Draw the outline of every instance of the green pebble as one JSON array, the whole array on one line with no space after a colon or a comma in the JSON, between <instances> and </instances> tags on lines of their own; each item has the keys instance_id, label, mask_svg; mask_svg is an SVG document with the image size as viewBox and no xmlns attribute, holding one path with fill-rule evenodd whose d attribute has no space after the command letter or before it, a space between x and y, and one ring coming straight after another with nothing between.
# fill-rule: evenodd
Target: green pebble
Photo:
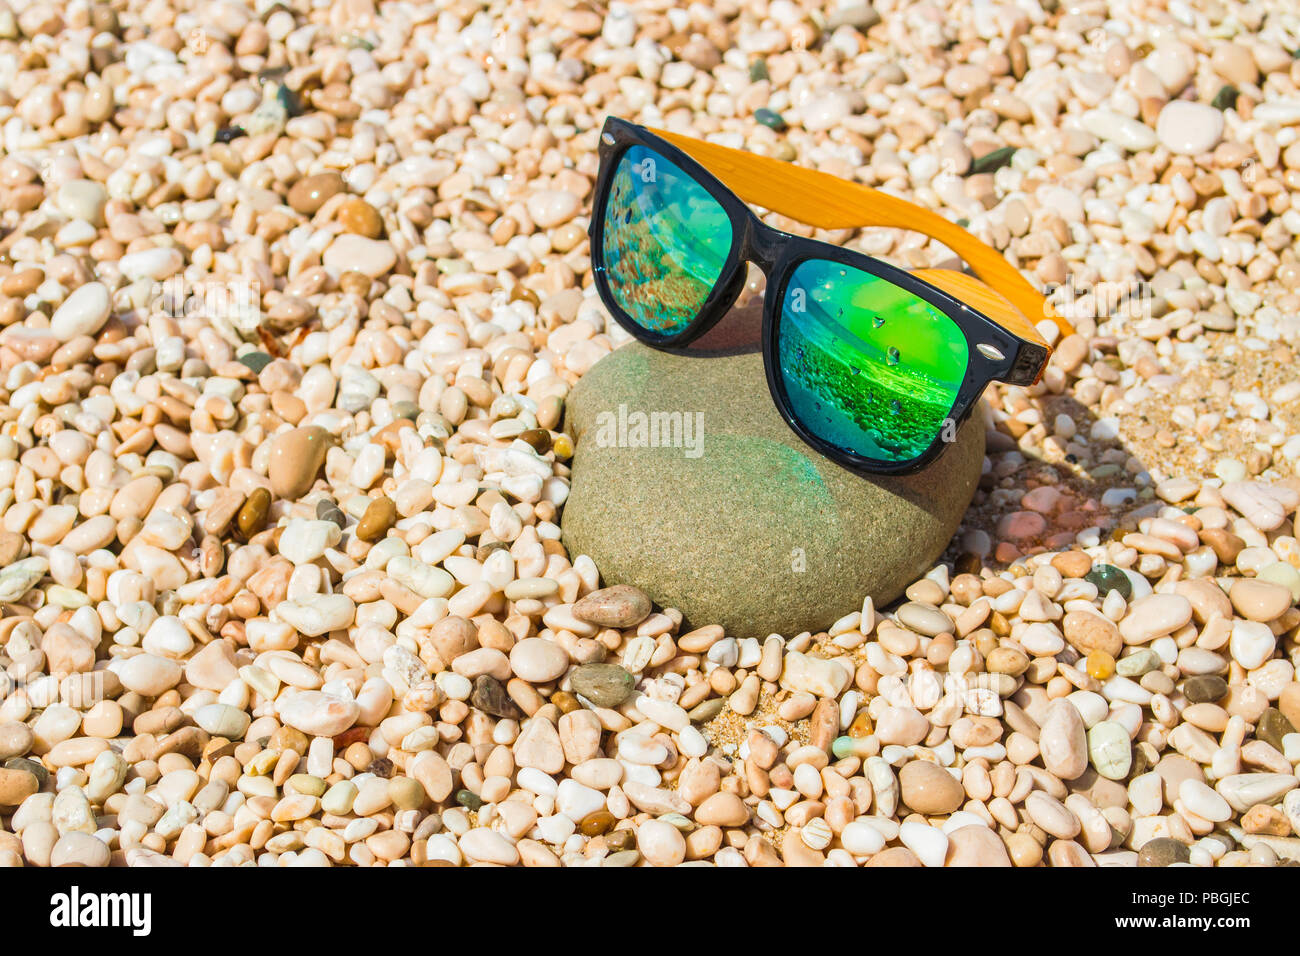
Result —
<instances>
[{"instance_id":1,"label":"green pebble","mask_svg":"<svg viewBox=\"0 0 1300 956\"><path fill-rule=\"evenodd\" d=\"M704 701L692 708L687 714L693 723L704 723L718 716L726 705L726 699L719 697L715 697Z\"/></svg>"},{"instance_id":2,"label":"green pebble","mask_svg":"<svg viewBox=\"0 0 1300 956\"><path fill-rule=\"evenodd\" d=\"M1011 162L1013 156L1016 151L1016 147L1007 146L992 151L974 160L969 169L969 175L993 172Z\"/></svg>"},{"instance_id":3,"label":"green pebble","mask_svg":"<svg viewBox=\"0 0 1300 956\"><path fill-rule=\"evenodd\" d=\"M770 75L765 60L760 58L756 60L751 64L749 73L751 82L758 82L770 79Z\"/></svg>"},{"instance_id":4,"label":"green pebble","mask_svg":"<svg viewBox=\"0 0 1300 956\"><path fill-rule=\"evenodd\" d=\"M1147 647L1116 662L1115 673L1128 678L1137 678L1158 668L1161 662L1159 656Z\"/></svg>"},{"instance_id":5,"label":"green pebble","mask_svg":"<svg viewBox=\"0 0 1300 956\"><path fill-rule=\"evenodd\" d=\"M1238 89L1230 84L1226 84L1220 89L1211 102L1211 106L1222 111L1229 109L1234 108L1240 94Z\"/></svg>"},{"instance_id":6,"label":"green pebble","mask_svg":"<svg viewBox=\"0 0 1300 956\"><path fill-rule=\"evenodd\" d=\"M327 785L324 780L316 776L303 773L292 775L287 782L288 786L299 793L317 797L322 797L327 791Z\"/></svg>"},{"instance_id":7,"label":"green pebble","mask_svg":"<svg viewBox=\"0 0 1300 956\"><path fill-rule=\"evenodd\" d=\"M358 787L350 781L345 780L334 783L321 799L321 806L324 811L336 815L342 816L351 812L353 803L358 793Z\"/></svg>"},{"instance_id":8,"label":"green pebble","mask_svg":"<svg viewBox=\"0 0 1300 956\"><path fill-rule=\"evenodd\" d=\"M1197 675L1186 679L1183 683L1182 692L1189 703L1211 703L1222 699L1228 692L1228 685L1225 679L1216 675Z\"/></svg>"},{"instance_id":9,"label":"green pebble","mask_svg":"<svg viewBox=\"0 0 1300 956\"><path fill-rule=\"evenodd\" d=\"M399 810L411 810L418 809L425 801L426 793L422 785L415 779L404 776L397 776L390 779L388 789L390 797L395 807Z\"/></svg>"},{"instance_id":10,"label":"green pebble","mask_svg":"<svg viewBox=\"0 0 1300 956\"><path fill-rule=\"evenodd\" d=\"M1268 744L1280 753L1284 752L1283 737L1296 732L1292 723L1280 710L1274 707L1269 707L1263 712L1256 725L1255 737Z\"/></svg>"},{"instance_id":11,"label":"green pebble","mask_svg":"<svg viewBox=\"0 0 1300 956\"><path fill-rule=\"evenodd\" d=\"M1110 591L1116 590L1126 602L1130 600L1132 595L1132 583L1126 574L1120 569L1114 566L1106 564L1096 564L1083 578L1097 586L1099 598L1104 599Z\"/></svg>"},{"instance_id":12,"label":"green pebble","mask_svg":"<svg viewBox=\"0 0 1300 956\"><path fill-rule=\"evenodd\" d=\"M757 122L774 130L779 131L784 130L787 124L781 115L776 111L766 108L760 108L754 111L754 117Z\"/></svg>"},{"instance_id":13,"label":"green pebble","mask_svg":"<svg viewBox=\"0 0 1300 956\"><path fill-rule=\"evenodd\" d=\"M250 368L255 374L259 374L268 365L274 360L268 353L260 351L249 351L238 357L238 361Z\"/></svg>"},{"instance_id":14,"label":"green pebble","mask_svg":"<svg viewBox=\"0 0 1300 956\"><path fill-rule=\"evenodd\" d=\"M1090 758L1099 775L1112 780L1123 780L1132 766L1132 744L1127 730L1115 721L1104 720L1093 726L1087 733L1087 741Z\"/></svg>"},{"instance_id":15,"label":"green pebble","mask_svg":"<svg viewBox=\"0 0 1300 956\"><path fill-rule=\"evenodd\" d=\"M470 811L477 811L482 807L483 803L482 799L477 795L466 789L461 789L456 792L455 797L456 802L460 804Z\"/></svg>"},{"instance_id":16,"label":"green pebble","mask_svg":"<svg viewBox=\"0 0 1300 956\"><path fill-rule=\"evenodd\" d=\"M392 410L395 417L409 420L414 422L418 419L420 412L420 408L416 403L404 400L393 403Z\"/></svg>"},{"instance_id":17,"label":"green pebble","mask_svg":"<svg viewBox=\"0 0 1300 956\"><path fill-rule=\"evenodd\" d=\"M661 821L669 824L683 833L688 833L692 832L697 828L697 824L687 817L679 813L673 812L669 812L657 818Z\"/></svg>"},{"instance_id":18,"label":"green pebble","mask_svg":"<svg viewBox=\"0 0 1300 956\"><path fill-rule=\"evenodd\" d=\"M1187 863L1190 859L1190 848L1184 844L1167 837L1159 837L1146 842L1138 852L1137 867L1166 867L1176 863Z\"/></svg>"}]
</instances>

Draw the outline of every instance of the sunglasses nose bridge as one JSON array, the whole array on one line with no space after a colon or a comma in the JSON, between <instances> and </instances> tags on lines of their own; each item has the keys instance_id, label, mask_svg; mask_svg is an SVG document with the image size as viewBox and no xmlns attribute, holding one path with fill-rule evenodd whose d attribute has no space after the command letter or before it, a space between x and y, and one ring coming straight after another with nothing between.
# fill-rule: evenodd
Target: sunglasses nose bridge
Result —
<instances>
[{"instance_id":1,"label":"sunglasses nose bridge","mask_svg":"<svg viewBox=\"0 0 1300 956\"><path fill-rule=\"evenodd\" d=\"M755 264L770 278L783 244L783 237L780 232L764 224L751 212L748 217L739 253L741 259Z\"/></svg>"}]
</instances>

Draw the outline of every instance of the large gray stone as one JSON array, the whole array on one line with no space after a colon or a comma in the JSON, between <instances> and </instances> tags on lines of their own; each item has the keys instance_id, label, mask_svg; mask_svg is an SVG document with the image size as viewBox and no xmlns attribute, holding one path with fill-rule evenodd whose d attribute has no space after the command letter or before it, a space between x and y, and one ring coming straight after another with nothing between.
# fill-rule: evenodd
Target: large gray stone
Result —
<instances>
[{"instance_id":1,"label":"large gray stone","mask_svg":"<svg viewBox=\"0 0 1300 956\"><path fill-rule=\"evenodd\" d=\"M571 555L588 554L608 584L631 584L644 590L662 606L678 607L692 624L722 623L731 635L760 637L823 629L871 595L879 607L897 598L906 586L930 568L952 537L978 483L984 451L984 423L978 411L965 423L944 455L922 472L908 477L865 479L833 463L803 443L785 424L769 397L760 353L689 355L664 353L632 342L603 359L576 385L568 400L566 427L575 440L571 491L562 516L563 539ZM622 404L627 413L678 412L703 425L699 447L620 447L599 435L600 425L616 421Z\"/></svg>"}]
</instances>

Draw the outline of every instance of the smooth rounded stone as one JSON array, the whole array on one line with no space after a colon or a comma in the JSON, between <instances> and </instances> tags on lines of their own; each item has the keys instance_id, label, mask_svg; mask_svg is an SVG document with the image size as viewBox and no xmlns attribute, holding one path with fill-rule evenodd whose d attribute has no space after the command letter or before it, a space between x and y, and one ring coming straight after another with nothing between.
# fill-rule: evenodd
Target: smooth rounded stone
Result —
<instances>
[{"instance_id":1,"label":"smooth rounded stone","mask_svg":"<svg viewBox=\"0 0 1300 956\"><path fill-rule=\"evenodd\" d=\"M282 696L275 702L281 722L310 736L331 737L341 733L353 725L360 714L360 707L356 702L319 691L298 691Z\"/></svg>"},{"instance_id":2,"label":"smooth rounded stone","mask_svg":"<svg viewBox=\"0 0 1300 956\"><path fill-rule=\"evenodd\" d=\"M948 839L941 829L917 822L904 822L900 827L899 837L901 842L916 855L917 859L926 867L943 867L946 858L948 847Z\"/></svg>"},{"instance_id":3,"label":"smooth rounded stone","mask_svg":"<svg viewBox=\"0 0 1300 956\"><path fill-rule=\"evenodd\" d=\"M536 225L543 229L549 229L567 222L577 214L582 204L581 198L569 191L540 189L529 193L526 203L528 214Z\"/></svg>"},{"instance_id":4,"label":"smooth rounded stone","mask_svg":"<svg viewBox=\"0 0 1300 956\"><path fill-rule=\"evenodd\" d=\"M0 602L15 602L22 598L45 574L49 569L49 561L42 557L34 556L14 562L0 571Z\"/></svg>"},{"instance_id":5,"label":"smooth rounded stone","mask_svg":"<svg viewBox=\"0 0 1300 956\"><path fill-rule=\"evenodd\" d=\"M1285 561L1280 561L1266 566L1257 571L1255 580L1263 581L1281 586L1288 590L1294 603L1300 602L1300 570Z\"/></svg>"},{"instance_id":6,"label":"smooth rounded stone","mask_svg":"<svg viewBox=\"0 0 1300 956\"><path fill-rule=\"evenodd\" d=\"M345 232L362 236L369 239L378 239L383 235L384 229L382 218L379 213L371 204L360 198L352 197L342 203L334 216Z\"/></svg>"},{"instance_id":7,"label":"smooth rounded stone","mask_svg":"<svg viewBox=\"0 0 1300 956\"><path fill-rule=\"evenodd\" d=\"M1119 626L1120 632L1127 644L1143 644L1172 633L1190 622L1192 615L1192 604L1184 597L1177 594L1152 594L1134 601Z\"/></svg>"},{"instance_id":8,"label":"smooth rounded stone","mask_svg":"<svg viewBox=\"0 0 1300 956\"><path fill-rule=\"evenodd\" d=\"M1079 652L1085 654L1101 651L1117 659L1123 648L1123 639L1119 630L1113 622L1099 614L1084 610L1067 611L1062 620L1062 628L1066 641Z\"/></svg>"},{"instance_id":9,"label":"smooth rounded stone","mask_svg":"<svg viewBox=\"0 0 1300 956\"><path fill-rule=\"evenodd\" d=\"M787 690L809 693L817 697L837 698L847 687L853 676L849 668L834 660L815 657L795 651L789 651L784 655L782 672L779 679L780 686Z\"/></svg>"},{"instance_id":10,"label":"smooth rounded stone","mask_svg":"<svg viewBox=\"0 0 1300 956\"><path fill-rule=\"evenodd\" d=\"M1103 720L1094 725L1087 733L1088 751L1093 766L1102 777L1113 780L1122 780L1127 776L1132 764L1132 749L1131 740L1127 731L1121 724L1110 720Z\"/></svg>"},{"instance_id":11,"label":"smooth rounded stone","mask_svg":"<svg viewBox=\"0 0 1300 956\"><path fill-rule=\"evenodd\" d=\"M1270 707L1265 710L1256 723L1255 737L1271 746L1280 753L1285 752L1283 738L1297 731L1290 720L1278 709L1274 707Z\"/></svg>"},{"instance_id":12,"label":"smooth rounded stone","mask_svg":"<svg viewBox=\"0 0 1300 956\"><path fill-rule=\"evenodd\" d=\"M914 631L929 637L933 637L943 633L953 633L955 624L943 611L929 605L916 602L909 602L900 606L896 613L898 621Z\"/></svg>"},{"instance_id":13,"label":"smooth rounded stone","mask_svg":"<svg viewBox=\"0 0 1300 956\"><path fill-rule=\"evenodd\" d=\"M1215 783L1215 788L1237 812L1244 813L1256 804L1272 804L1284 795L1297 787L1300 783L1293 774L1271 773L1244 773L1225 776Z\"/></svg>"},{"instance_id":14,"label":"smooth rounded stone","mask_svg":"<svg viewBox=\"0 0 1300 956\"><path fill-rule=\"evenodd\" d=\"M49 863L53 867L81 866L86 867L108 867L111 857L111 851L108 845L93 835L76 830L62 835L54 846Z\"/></svg>"},{"instance_id":15,"label":"smooth rounded stone","mask_svg":"<svg viewBox=\"0 0 1300 956\"><path fill-rule=\"evenodd\" d=\"M504 835L486 827L479 827L470 830L462 835L458 840L460 848L469 860L511 866L516 865L520 859L518 850Z\"/></svg>"},{"instance_id":16,"label":"smooth rounded stone","mask_svg":"<svg viewBox=\"0 0 1300 956\"><path fill-rule=\"evenodd\" d=\"M344 190L345 184L342 176L337 171L327 171L302 177L290 188L287 199L291 208L304 215L313 215L331 198Z\"/></svg>"},{"instance_id":17,"label":"smooth rounded stone","mask_svg":"<svg viewBox=\"0 0 1300 956\"><path fill-rule=\"evenodd\" d=\"M1235 620L1232 624L1229 648L1233 660L1249 671L1263 665L1275 652L1277 639L1268 624L1245 620Z\"/></svg>"},{"instance_id":18,"label":"smooth rounded stone","mask_svg":"<svg viewBox=\"0 0 1300 956\"><path fill-rule=\"evenodd\" d=\"M1220 823L1230 821L1232 814L1232 809L1226 800L1202 781L1188 778L1181 783L1178 793L1179 798L1189 811L1208 820Z\"/></svg>"},{"instance_id":19,"label":"smooth rounded stone","mask_svg":"<svg viewBox=\"0 0 1300 956\"><path fill-rule=\"evenodd\" d=\"M25 755L32 747L35 737L30 727L19 721L6 721L0 724L0 761L13 757Z\"/></svg>"},{"instance_id":20,"label":"smooth rounded stone","mask_svg":"<svg viewBox=\"0 0 1300 956\"><path fill-rule=\"evenodd\" d=\"M994 831L983 825L974 824L960 827L948 833L948 848L945 867L1009 867L1013 865L1005 844Z\"/></svg>"},{"instance_id":21,"label":"smooth rounded stone","mask_svg":"<svg viewBox=\"0 0 1300 956\"><path fill-rule=\"evenodd\" d=\"M118 677L125 688L147 698L157 697L177 684L183 675L183 668L179 663L153 654L141 653L130 658L119 665L115 665Z\"/></svg>"},{"instance_id":22,"label":"smooth rounded stone","mask_svg":"<svg viewBox=\"0 0 1300 956\"><path fill-rule=\"evenodd\" d=\"M1044 767L1062 780L1073 780L1081 776L1088 767L1088 743L1084 721L1075 706L1066 699L1057 699L1052 702L1040 729L1038 744Z\"/></svg>"},{"instance_id":23,"label":"smooth rounded stone","mask_svg":"<svg viewBox=\"0 0 1300 956\"><path fill-rule=\"evenodd\" d=\"M648 863L654 866L675 866L684 860L687 848L685 838L677 827L661 820L654 819L643 822L637 831L637 848Z\"/></svg>"},{"instance_id":24,"label":"smooth rounded stone","mask_svg":"<svg viewBox=\"0 0 1300 956\"><path fill-rule=\"evenodd\" d=\"M1081 123L1084 129L1103 140L1114 143L1132 152L1138 152L1150 149L1158 143L1157 133L1141 122L1110 110L1096 109L1084 113L1081 118Z\"/></svg>"},{"instance_id":25,"label":"smooth rounded stone","mask_svg":"<svg viewBox=\"0 0 1300 956\"><path fill-rule=\"evenodd\" d=\"M251 721L250 715L237 707L216 703L200 707L194 714L195 723L210 734L233 740L241 740Z\"/></svg>"},{"instance_id":26,"label":"smooth rounded stone","mask_svg":"<svg viewBox=\"0 0 1300 956\"><path fill-rule=\"evenodd\" d=\"M1142 648L1136 652L1120 659L1116 664L1114 669L1116 673L1123 677L1136 679L1158 668L1161 663L1160 656L1149 648Z\"/></svg>"},{"instance_id":27,"label":"smooth rounded stone","mask_svg":"<svg viewBox=\"0 0 1300 956\"><path fill-rule=\"evenodd\" d=\"M340 271L356 271L373 279L379 278L389 272L397 262L397 254L388 241L368 238L350 233L343 233L333 240L324 253L323 263L327 268Z\"/></svg>"},{"instance_id":28,"label":"smooth rounded stone","mask_svg":"<svg viewBox=\"0 0 1300 956\"><path fill-rule=\"evenodd\" d=\"M1175 154L1194 156L1211 151L1221 140L1224 129L1224 117L1222 111L1208 105L1182 100L1172 100L1161 109L1156 126L1156 134L1161 144Z\"/></svg>"},{"instance_id":29,"label":"smooth rounded stone","mask_svg":"<svg viewBox=\"0 0 1300 956\"><path fill-rule=\"evenodd\" d=\"M308 637L317 637L332 631L346 628L353 623L356 607L352 599L342 594L318 595L302 602L286 600L276 606L275 611L277 618Z\"/></svg>"},{"instance_id":30,"label":"smooth rounded stone","mask_svg":"<svg viewBox=\"0 0 1300 956\"><path fill-rule=\"evenodd\" d=\"M166 246L157 246L126 254L118 260L117 267L125 277L133 281L143 279L162 280L180 271L184 264L184 258L179 250Z\"/></svg>"},{"instance_id":31,"label":"smooth rounded stone","mask_svg":"<svg viewBox=\"0 0 1300 956\"><path fill-rule=\"evenodd\" d=\"M1116 590L1126 602L1132 598L1132 583L1122 569L1106 564L1096 564L1084 576L1084 580L1088 581L1096 586L1099 598L1104 599L1111 590Z\"/></svg>"},{"instance_id":32,"label":"smooth rounded stone","mask_svg":"<svg viewBox=\"0 0 1300 956\"><path fill-rule=\"evenodd\" d=\"M586 664L578 667L571 673L569 680L574 692L582 696L596 706L611 708L623 703L631 694L635 685L635 678L622 667L612 664Z\"/></svg>"},{"instance_id":33,"label":"smooth rounded stone","mask_svg":"<svg viewBox=\"0 0 1300 956\"><path fill-rule=\"evenodd\" d=\"M396 523L397 517L396 505L392 499L385 496L372 499L366 508L356 528L357 537L366 542L375 542L385 537L388 531Z\"/></svg>"},{"instance_id":34,"label":"smooth rounded stone","mask_svg":"<svg viewBox=\"0 0 1300 956\"><path fill-rule=\"evenodd\" d=\"M899 783L903 802L913 810L928 815L939 815L951 813L960 807L964 799L964 791L959 781L941 767L928 761L913 760L905 764L899 772Z\"/></svg>"},{"instance_id":35,"label":"smooth rounded stone","mask_svg":"<svg viewBox=\"0 0 1300 956\"><path fill-rule=\"evenodd\" d=\"M333 442L332 436L324 429L317 426L309 426L290 430L275 436L270 446L268 460L268 474L273 494L277 497L293 501L301 497L312 487L324 462L327 450Z\"/></svg>"},{"instance_id":36,"label":"smooth rounded stone","mask_svg":"<svg viewBox=\"0 0 1300 956\"><path fill-rule=\"evenodd\" d=\"M626 585L616 585L594 591L577 601L572 608L573 615L583 621L602 627L623 629L633 627L642 622L652 612L652 604L649 596L639 589Z\"/></svg>"},{"instance_id":37,"label":"smooth rounded stone","mask_svg":"<svg viewBox=\"0 0 1300 956\"><path fill-rule=\"evenodd\" d=\"M1138 851L1137 866L1142 867L1164 867L1179 863L1187 863L1190 859L1190 849L1187 845L1168 837L1158 837L1145 842Z\"/></svg>"},{"instance_id":38,"label":"smooth rounded stone","mask_svg":"<svg viewBox=\"0 0 1300 956\"><path fill-rule=\"evenodd\" d=\"M340 528L332 522L321 520L305 520L297 519L289 523L284 529L278 541L278 549L281 555L295 564L299 565L311 563L325 554L326 550L339 544L342 534Z\"/></svg>"},{"instance_id":39,"label":"smooth rounded stone","mask_svg":"<svg viewBox=\"0 0 1300 956\"><path fill-rule=\"evenodd\" d=\"M25 770L6 767L0 769L0 806L13 807L18 806L29 796L38 791L40 784L35 775Z\"/></svg>"},{"instance_id":40,"label":"smooth rounded stone","mask_svg":"<svg viewBox=\"0 0 1300 956\"><path fill-rule=\"evenodd\" d=\"M111 313L111 294L106 286L99 282L88 282L75 289L55 311L50 321L50 332L61 342L68 342L80 336L93 336L102 328Z\"/></svg>"},{"instance_id":41,"label":"smooth rounded stone","mask_svg":"<svg viewBox=\"0 0 1300 956\"><path fill-rule=\"evenodd\" d=\"M480 710L497 717L508 719L518 719L522 713L511 698L502 683L489 675L481 674L474 679L469 703Z\"/></svg>"},{"instance_id":42,"label":"smooth rounded stone","mask_svg":"<svg viewBox=\"0 0 1300 956\"><path fill-rule=\"evenodd\" d=\"M679 608L688 620L723 626L727 635L742 638L824 629L871 595L878 607L891 602L931 567L953 536L978 482L983 459L984 424L978 412L963 425L941 458L915 475L896 478L861 478L820 456L789 429L771 402L759 353L677 355L633 343L615 350L580 379L567 400L566 428L576 441L571 488L561 520L568 553L591 556L607 582L636 585L663 606ZM636 447L651 430L637 412L680 412L680 442L669 428L667 447Z\"/></svg>"},{"instance_id":43,"label":"smooth rounded stone","mask_svg":"<svg viewBox=\"0 0 1300 956\"><path fill-rule=\"evenodd\" d=\"M1236 578L1227 593L1234 609L1249 621L1266 623L1278 619L1294 603L1289 589L1281 585L1256 579L1244 578Z\"/></svg>"},{"instance_id":44,"label":"smooth rounded stone","mask_svg":"<svg viewBox=\"0 0 1300 956\"><path fill-rule=\"evenodd\" d=\"M1227 695L1229 687L1225 679L1216 675L1201 675L1187 678L1183 683L1181 688L1184 696L1190 704L1217 702Z\"/></svg>"},{"instance_id":45,"label":"smooth rounded stone","mask_svg":"<svg viewBox=\"0 0 1300 956\"><path fill-rule=\"evenodd\" d=\"M750 818L749 810L742 799L733 793L722 791L714 794L705 799L696 810L694 816L700 825L726 827L741 827L746 825Z\"/></svg>"},{"instance_id":46,"label":"smooth rounded stone","mask_svg":"<svg viewBox=\"0 0 1300 956\"><path fill-rule=\"evenodd\" d=\"M519 677L528 682L539 684L549 683L563 676L570 663L568 653L556 643L542 638L525 638L514 645L509 654L511 669Z\"/></svg>"},{"instance_id":47,"label":"smooth rounded stone","mask_svg":"<svg viewBox=\"0 0 1300 956\"><path fill-rule=\"evenodd\" d=\"M61 184L55 196L55 204L61 213L73 220L83 220L98 228L104 226L104 212L109 194L103 185L92 180L79 179L67 181Z\"/></svg>"}]
</instances>

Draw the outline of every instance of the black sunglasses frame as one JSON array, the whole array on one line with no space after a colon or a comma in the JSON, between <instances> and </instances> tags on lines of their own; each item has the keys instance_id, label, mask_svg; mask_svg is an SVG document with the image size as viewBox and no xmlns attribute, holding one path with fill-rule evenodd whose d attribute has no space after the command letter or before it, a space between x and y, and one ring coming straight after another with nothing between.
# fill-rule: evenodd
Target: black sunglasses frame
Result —
<instances>
[{"instance_id":1,"label":"black sunglasses frame","mask_svg":"<svg viewBox=\"0 0 1300 956\"><path fill-rule=\"evenodd\" d=\"M778 366L777 350L781 305L790 277L801 262L816 258L859 269L896 285L917 296L948 316L961 330L967 341L968 361L965 376L949 416L955 431L970 415L976 401L992 380L1028 385L1034 382L1048 354L1042 346L1020 339L981 312L911 274L872 257L828 243L783 232L763 223L748 205L691 156L646 129L615 117L608 117L601 132L599 148L600 163L588 233L595 285L605 307L626 331L644 344L668 351L680 351L714 327L733 306L745 283L747 262L759 266L767 277L763 308L761 340L767 382L773 402L789 427L806 443L837 464L863 476L897 476L915 473L936 459L946 446L944 426L921 455L900 462L865 457L823 440L808 429L792 410ZM614 174L623 152L636 145L651 149L679 167L716 200L731 219L732 241L723 269L697 315L680 332L664 335L645 329L619 307L611 289L603 255L606 208Z\"/></svg>"}]
</instances>

